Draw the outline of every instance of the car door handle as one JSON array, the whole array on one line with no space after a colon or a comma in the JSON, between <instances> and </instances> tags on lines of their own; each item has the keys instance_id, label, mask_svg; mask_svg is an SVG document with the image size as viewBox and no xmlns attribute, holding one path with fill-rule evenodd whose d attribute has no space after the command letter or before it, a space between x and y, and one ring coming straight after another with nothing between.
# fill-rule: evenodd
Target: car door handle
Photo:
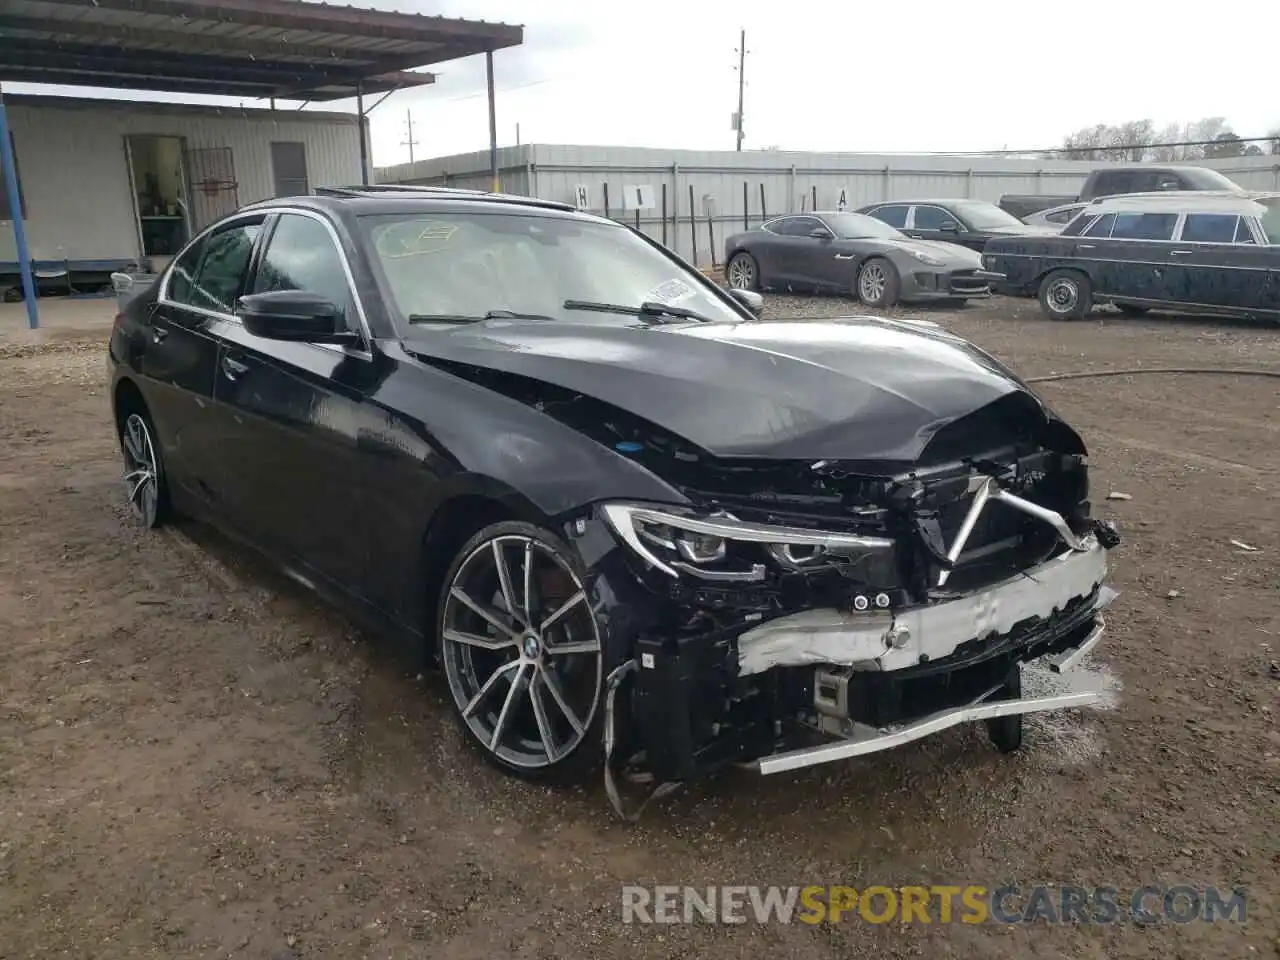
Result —
<instances>
[{"instance_id":1,"label":"car door handle","mask_svg":"<svg viewBox=\"0 0 1280 960\"><path fill-rule=\"evenodd\" d=\"M159 344L168 336L169 332L167 328L157 326L153 326L152 331L152 338L154 343Z\"/></svg>"},{"instance_id":2,"label":"car door handle","mask_svg":"<svg viewBox=\"0 0 1280 960\"><path fill-rule=\"evenodd\" d=\"M1176 256L1182 256L1191 255L1194 251L1187 249L1176 249L1171 251L1171 255Z\"/></svg>"},{"instance_id":3,"label":"car door handle","mask_svg":"<svg viewBox=\"0 0 1280 960\"><path fill-rule=\"evenodd\" d=\"M1096 245L1092 244L1082 244L1084 243L1076 245L1078 250L1091 250L1096 248Z\"/></svg>"},{"instance_id":4,"label":"car door handle","mask_svg":"<svg viewBox=\"0 0 1280 960\"><path fill-rule=\"evenodd\" d=\"M249 366L229 356L224 356L221 362L222 369L225 376L230 380L235 380L240 376L249 370Z\"/></svg>"}]
</instances>

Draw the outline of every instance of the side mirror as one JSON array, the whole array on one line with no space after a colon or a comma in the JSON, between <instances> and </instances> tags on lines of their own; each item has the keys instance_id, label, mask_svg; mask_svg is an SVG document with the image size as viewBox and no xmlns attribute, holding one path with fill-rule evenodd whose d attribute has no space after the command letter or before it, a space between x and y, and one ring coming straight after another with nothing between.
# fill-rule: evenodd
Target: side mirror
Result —
<instances>
[{"instance_id":1,"label":"side mirror","mask_svg":"<svg viewBox=\"0 0 1280 960\"><path fill-rule=\"evenodd\" d=\"M754 316L759 317L763 313L764 299L758 292L743 289L731 288L728 292L732 298L744 307Z\"/></svg>"},{"instance_id":2,"label":"side mirror","mask_svg":"<svg viewBox=\"0 0 1280 960\"><path fill-rule=\"evenodd\" d=\"M296 290L279 290L240 297L236 302L235 313L250 333L267 339L302 342L344 344L356 342L360 339L342 324L338 307L328 299L312 293Z\"/></svg>"},{"instance_id":3,"label":"side mirror","mask_svg":"<svg viewBox=\"0 0 1280 960\"><path fill-rule=\"evenodd\" d=\"M959 233L959 227L956 222L948 220L941 223L938 229L942 232L955 233Z\"/></svg>"},{"instance_id":4,"label":"side mirror","mask_svg":"<svg viewBox=\"0 0 1280 960\"><path fill-rule=\"evenodd\" d=\"M827 229L823 227L816 227L809 233L809 237L820 240L828 240L833 239L833 234Z\"/></svg>"}]
</instances>

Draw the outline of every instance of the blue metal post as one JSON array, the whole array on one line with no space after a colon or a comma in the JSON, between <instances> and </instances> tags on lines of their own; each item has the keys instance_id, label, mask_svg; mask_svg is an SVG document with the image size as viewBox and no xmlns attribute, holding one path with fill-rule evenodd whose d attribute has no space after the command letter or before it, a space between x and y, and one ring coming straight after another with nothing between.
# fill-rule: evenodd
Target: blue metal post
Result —
<instances>
[{"instance_id":1,"label":"blue metal post","mask_svg":"<svg viewBox=\"0 0 1280 960\"><path fill-rule=\"evenodd\" d=\"M0 162L10 210L13 218L13 229L16 249L28 318L28 327L33 330L38 328L38 309L30 255L26 239L13 147L2 93L0 93Z\"/></svg>"}]
</instances>

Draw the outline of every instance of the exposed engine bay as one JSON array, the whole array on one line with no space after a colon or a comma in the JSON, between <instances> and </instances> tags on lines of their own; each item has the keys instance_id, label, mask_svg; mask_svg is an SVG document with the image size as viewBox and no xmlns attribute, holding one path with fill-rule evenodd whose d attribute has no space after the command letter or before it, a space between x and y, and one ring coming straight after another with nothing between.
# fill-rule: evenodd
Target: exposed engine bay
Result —
<instances>
[{"instance_id":1,"label":"exposed engine bay","mask_svg":"<svg viewBox=\"0 0 1280 960\"><path fill-rule=\"evenodd\" d=\"M1084 449L1070 429L1029 409L1028 397L1016 393L939 431L915 465L841 462L710 462L683 448L634 449L636 455L670 456L686 469L672 471L694 506L684 511L645 505L607 504L602 516L625 545L634 576L670 601L677 616L638 638L628 706L643 767L661 782L689 782L727 764L751 761L763 772L775 772L894 746L915 723L928 734L949 710L956 721L1018 716L1020 712L1087 705L1087 695L1055 703L1017 699L1019 665L1031 660L1082 655L1101 638L1101 612L1116 595L1106 585L1106 552L1120 541L1113 527L1092 520ZM837 737L847 752L803 744Z\"/></svg>"}]
</instances>

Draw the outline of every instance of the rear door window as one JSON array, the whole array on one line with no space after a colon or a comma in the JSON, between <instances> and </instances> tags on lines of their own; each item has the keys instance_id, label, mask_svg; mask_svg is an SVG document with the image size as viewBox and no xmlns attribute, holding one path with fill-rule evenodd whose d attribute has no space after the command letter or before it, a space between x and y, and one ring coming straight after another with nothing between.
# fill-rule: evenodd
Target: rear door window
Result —
<instances>
[{"instance_id":1,"label":"rear door window","mask_svg":"<svg viewBox=\"0 0 1280 960\"><path fill-rule=\"evenodd\" d=\"M956 217L940 207L932 206L916 206L913 224L915 229L941 231L947 223L958 230L960 225Z\"/></svg>"},{"instance_id":2,"label":"rear door window","mask_svg":"<svg viewBox=\"0 0 1280 960\"><path fill-rule=\"evenodd\" d=\"M1113 239L1148 241L1170 241L1179 216L1174 213L1119 213L1116 218L1110 234Z\"/></svg>"},{"instance_id":3,"label":"rear door window","mask_svg":"<svg viewBox=\"0 0 1280 960\"><path fill-rule=\"evenodd\" d=\"M235 300L243 290L254 245L262 228L262 223L238 223L222 228L205 239L199 266L182 299L178 299L175 290L170 295L176 302L225 315L233 314Z\"/></svg>"},{"instance_id":4,"label":"rear door window","mask_svg":"<svg viewBox=\"0 0 1280 960\"><path fill-rule=\"evenodd\" d=\"M788 219L781 229L774 230L786 236L797 237L808 237L811 232L824 225L817 218L797 216Z\"/></svg>"},{"instance_id":5,"label":"rear door window","mask_svg":"<svg viewBox=\"0 0 1280 960\"><path fill-rule=\"evenodd\" d=\"M900 229L906 226L908 205L891 204L870 210L868 214L885 223Z\"/></svg>"},{"instance_id":6,"label":"rear door window","mask_svg":"<svg viewBox=\"0 0 1280 960\"><path fill-rule=\"evenodd\" d=\"M204 247L204 239L195 242L182 253L174 263L169 276L165 293L166 298L175 303L191 305L193 285L199 266Z\"/></svg>"},{"instance_id":7,"label":"rear door window","mask_svg":"<svg viewBox=\"0 0 1280 960\"><path fill-rule=\"evenodd\" d=\"M1236 235L1239 217L1235 215L1219 214L1189 214L1185 219L1181 236L1181 241L1197 243L1233 243Z\"/></svg>"},{"instance_id":8,"label":"rear door window","mask_svg":"<svg viewBox=\"0 0 1280 960\"><path fill-rule=\"evenodd\" d=\"M1099 238L1105 238L1110 236L1115 219L1115 214L1109 213L1097 218L1084 232L1083 235L1088 237Z\"/></svg>"},{"instance_id":9,"label":"rear door window","mask_svg":"<svg viewBox=\"0 0 1280 960\"><path fill-rule=\"evenodd\" d=\"M1077 236L1081 234L1087 226L1093 222L1092 216L1079 211L1077 211L1061 232L1063 236Z\"/></svg>"}]
</instances>

